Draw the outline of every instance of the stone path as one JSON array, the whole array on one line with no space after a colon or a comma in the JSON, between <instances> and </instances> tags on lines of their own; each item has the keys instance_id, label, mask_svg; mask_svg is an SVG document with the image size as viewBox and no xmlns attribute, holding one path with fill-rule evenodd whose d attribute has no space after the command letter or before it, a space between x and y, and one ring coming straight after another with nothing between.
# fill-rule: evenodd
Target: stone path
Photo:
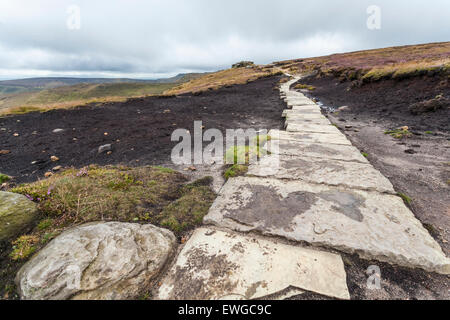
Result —
<instances>
[{"instance_id":1,"label":"stone path","mask_svg":"<svg viewBox=\"0 0 450 320\"><path fill-rule=\"evenodd\" d=\"M349 299L345 273L341 257L337 254L324 251L329 249L350 253L356 253L366 259L373 259L402 266L446 274L450 274L450 261L437 243L396 194L391 183L365 159L346 137L321 114L319 106L302 94L288 88L301 78L295 78L281 86L281 96L287 103L288 109L282 113L286 120L286 131L273 130L269 132L270 139L264 147L271 153L256 164L251 164L247 176L230 179L224 186L203 222L211 227L200 228L187 243L164 280L159 292L159 298L215 299L226 298L246 299L259 298L288 290L283 297L310 291L341 299ZM302 247L306 243L313 245L315 249ZM286 240L294 241L287 244Z\"/></svg>"}]
</instances>

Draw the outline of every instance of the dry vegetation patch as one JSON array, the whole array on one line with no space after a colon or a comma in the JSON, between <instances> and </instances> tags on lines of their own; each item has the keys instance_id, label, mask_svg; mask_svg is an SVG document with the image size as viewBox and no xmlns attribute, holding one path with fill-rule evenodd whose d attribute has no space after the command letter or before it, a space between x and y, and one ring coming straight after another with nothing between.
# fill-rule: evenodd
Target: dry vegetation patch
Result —
<instances>
[{"instance_id":1,"label":"dry vegetation patch","mask_svg":"<svg viewBox=\"0 0 450 320\"><path fill-rule=\"evenodd\" d=\"M165 92L166 95L175 95L187 93L196 93L208 90L215 90L220 88L238 84L243 84L262 78L281 74L282 72L269 67L253 66L247 66L243 67L237 67L216 72L209 74L182 84Z\"/></svg>"},{"instance_id":2,"label":"dry vegetation patch","mask_svg":"<svg viewBox=\"0 0 450 320\"><path fill-rule=\"evenodd\" d=\"M71 168L40 181L15 187L10 191L22 194L37 203L41 213L41 221L32 234L44 243L66 228L78 224L95 221L117 221L150 223L168 228L178 234L201 223L203 218L216 196L209 186L211 182L208 178L198 181L192 184L188 184L185 176L173 170L160 167L147 167L133 168L118 166L111 166L101 167L92 165L81 169Z\"/></svg>"}]
</instances>

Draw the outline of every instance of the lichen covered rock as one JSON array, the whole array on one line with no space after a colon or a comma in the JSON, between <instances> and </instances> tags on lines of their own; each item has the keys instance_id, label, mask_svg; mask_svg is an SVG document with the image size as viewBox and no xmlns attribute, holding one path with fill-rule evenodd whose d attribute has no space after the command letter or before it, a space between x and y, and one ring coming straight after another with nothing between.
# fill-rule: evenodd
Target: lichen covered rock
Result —
<instances>
[{"instance_id":1,"label":"lichen covered rock","mask_svg":"<svg viewBox=\"0 0 450 320\"><path fill-rule=\"evenodd\" d=\"M114 222L107 223L90 223L68 230L53 240L20 269L16 277L16 284L22 299L79 299L120 300L136 298L149 288L150 282L159 273L172 253L176 241L175 237L170 231L149 225Z\"/></svg>"}]
</instances>

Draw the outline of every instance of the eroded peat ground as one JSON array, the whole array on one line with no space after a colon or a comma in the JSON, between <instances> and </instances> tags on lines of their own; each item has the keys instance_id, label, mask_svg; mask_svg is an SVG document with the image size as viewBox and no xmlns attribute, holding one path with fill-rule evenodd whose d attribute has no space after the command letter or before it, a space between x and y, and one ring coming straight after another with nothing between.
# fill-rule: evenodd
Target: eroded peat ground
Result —
<instances>
[{"instance_id":1,"label":"eroded peat ground","mask_svg":"<svg viewBox=\"0 0 450 320\"><path fill-rule=\"evenodd\" d=\"M141 99L133 99L123 103L112 103L99 106L86 106L71 110L55 110L44 113L35 113L0 118L0 149L9 150L8 154L0 155L0 172L14 177L14 183L30 182L42 178L46 172L59 165L65 167L80 167L95 163L100 165L115 164L122 164L134 166L170 164L171 151L177 142L171 142L171 135L174 130L180 128L193 131L194 121L203 121L204 130L215 128L225 133L226 129L250 128L259 129L281 128L283 124L280 116L284 106L278 95L277 86L281 76L260 79L244 85L237 85L193 95L188 94L163 98L154 97ZM98 147L107 144L112 144L112 154L98 154ZM50 161L51 156L57 156L60 161L54 162ZM53 133L54 129L63 129L62 133Z\"/></svg>"}]
</instances>

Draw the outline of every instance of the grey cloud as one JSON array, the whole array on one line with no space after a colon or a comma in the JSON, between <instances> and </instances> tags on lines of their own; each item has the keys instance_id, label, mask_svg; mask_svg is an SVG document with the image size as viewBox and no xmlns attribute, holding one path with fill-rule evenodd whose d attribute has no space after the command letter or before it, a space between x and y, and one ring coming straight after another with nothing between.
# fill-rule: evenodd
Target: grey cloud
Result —
<instances>
[{"instance_id":1,"label":"grey cloud","mask_svg":"<svg viewBox=\"0 0 450 320\"><path fill-rule=\"evenodd\" d=\"M212 70L225 67L239 59L250 59L262 64L282 59L320 55L378 47L449 40L450 22L448 18L450 2L446 0L425 1L351 0L335 1L323 0L309 1L289 0L273 1L251 0L206 1L201 0L107 1L45 0L31 1L17 0L0 3L0 77L5 69L9 75L15 70L49 72L81 72L94 75L106 72L144 75L149 74ZM382 9L382 29L377 31L366 29L366 8L373 3ZM81 30L68 30L66 26L67 7L74 4L81 8Z\"/></svg>"}]
</instances>

